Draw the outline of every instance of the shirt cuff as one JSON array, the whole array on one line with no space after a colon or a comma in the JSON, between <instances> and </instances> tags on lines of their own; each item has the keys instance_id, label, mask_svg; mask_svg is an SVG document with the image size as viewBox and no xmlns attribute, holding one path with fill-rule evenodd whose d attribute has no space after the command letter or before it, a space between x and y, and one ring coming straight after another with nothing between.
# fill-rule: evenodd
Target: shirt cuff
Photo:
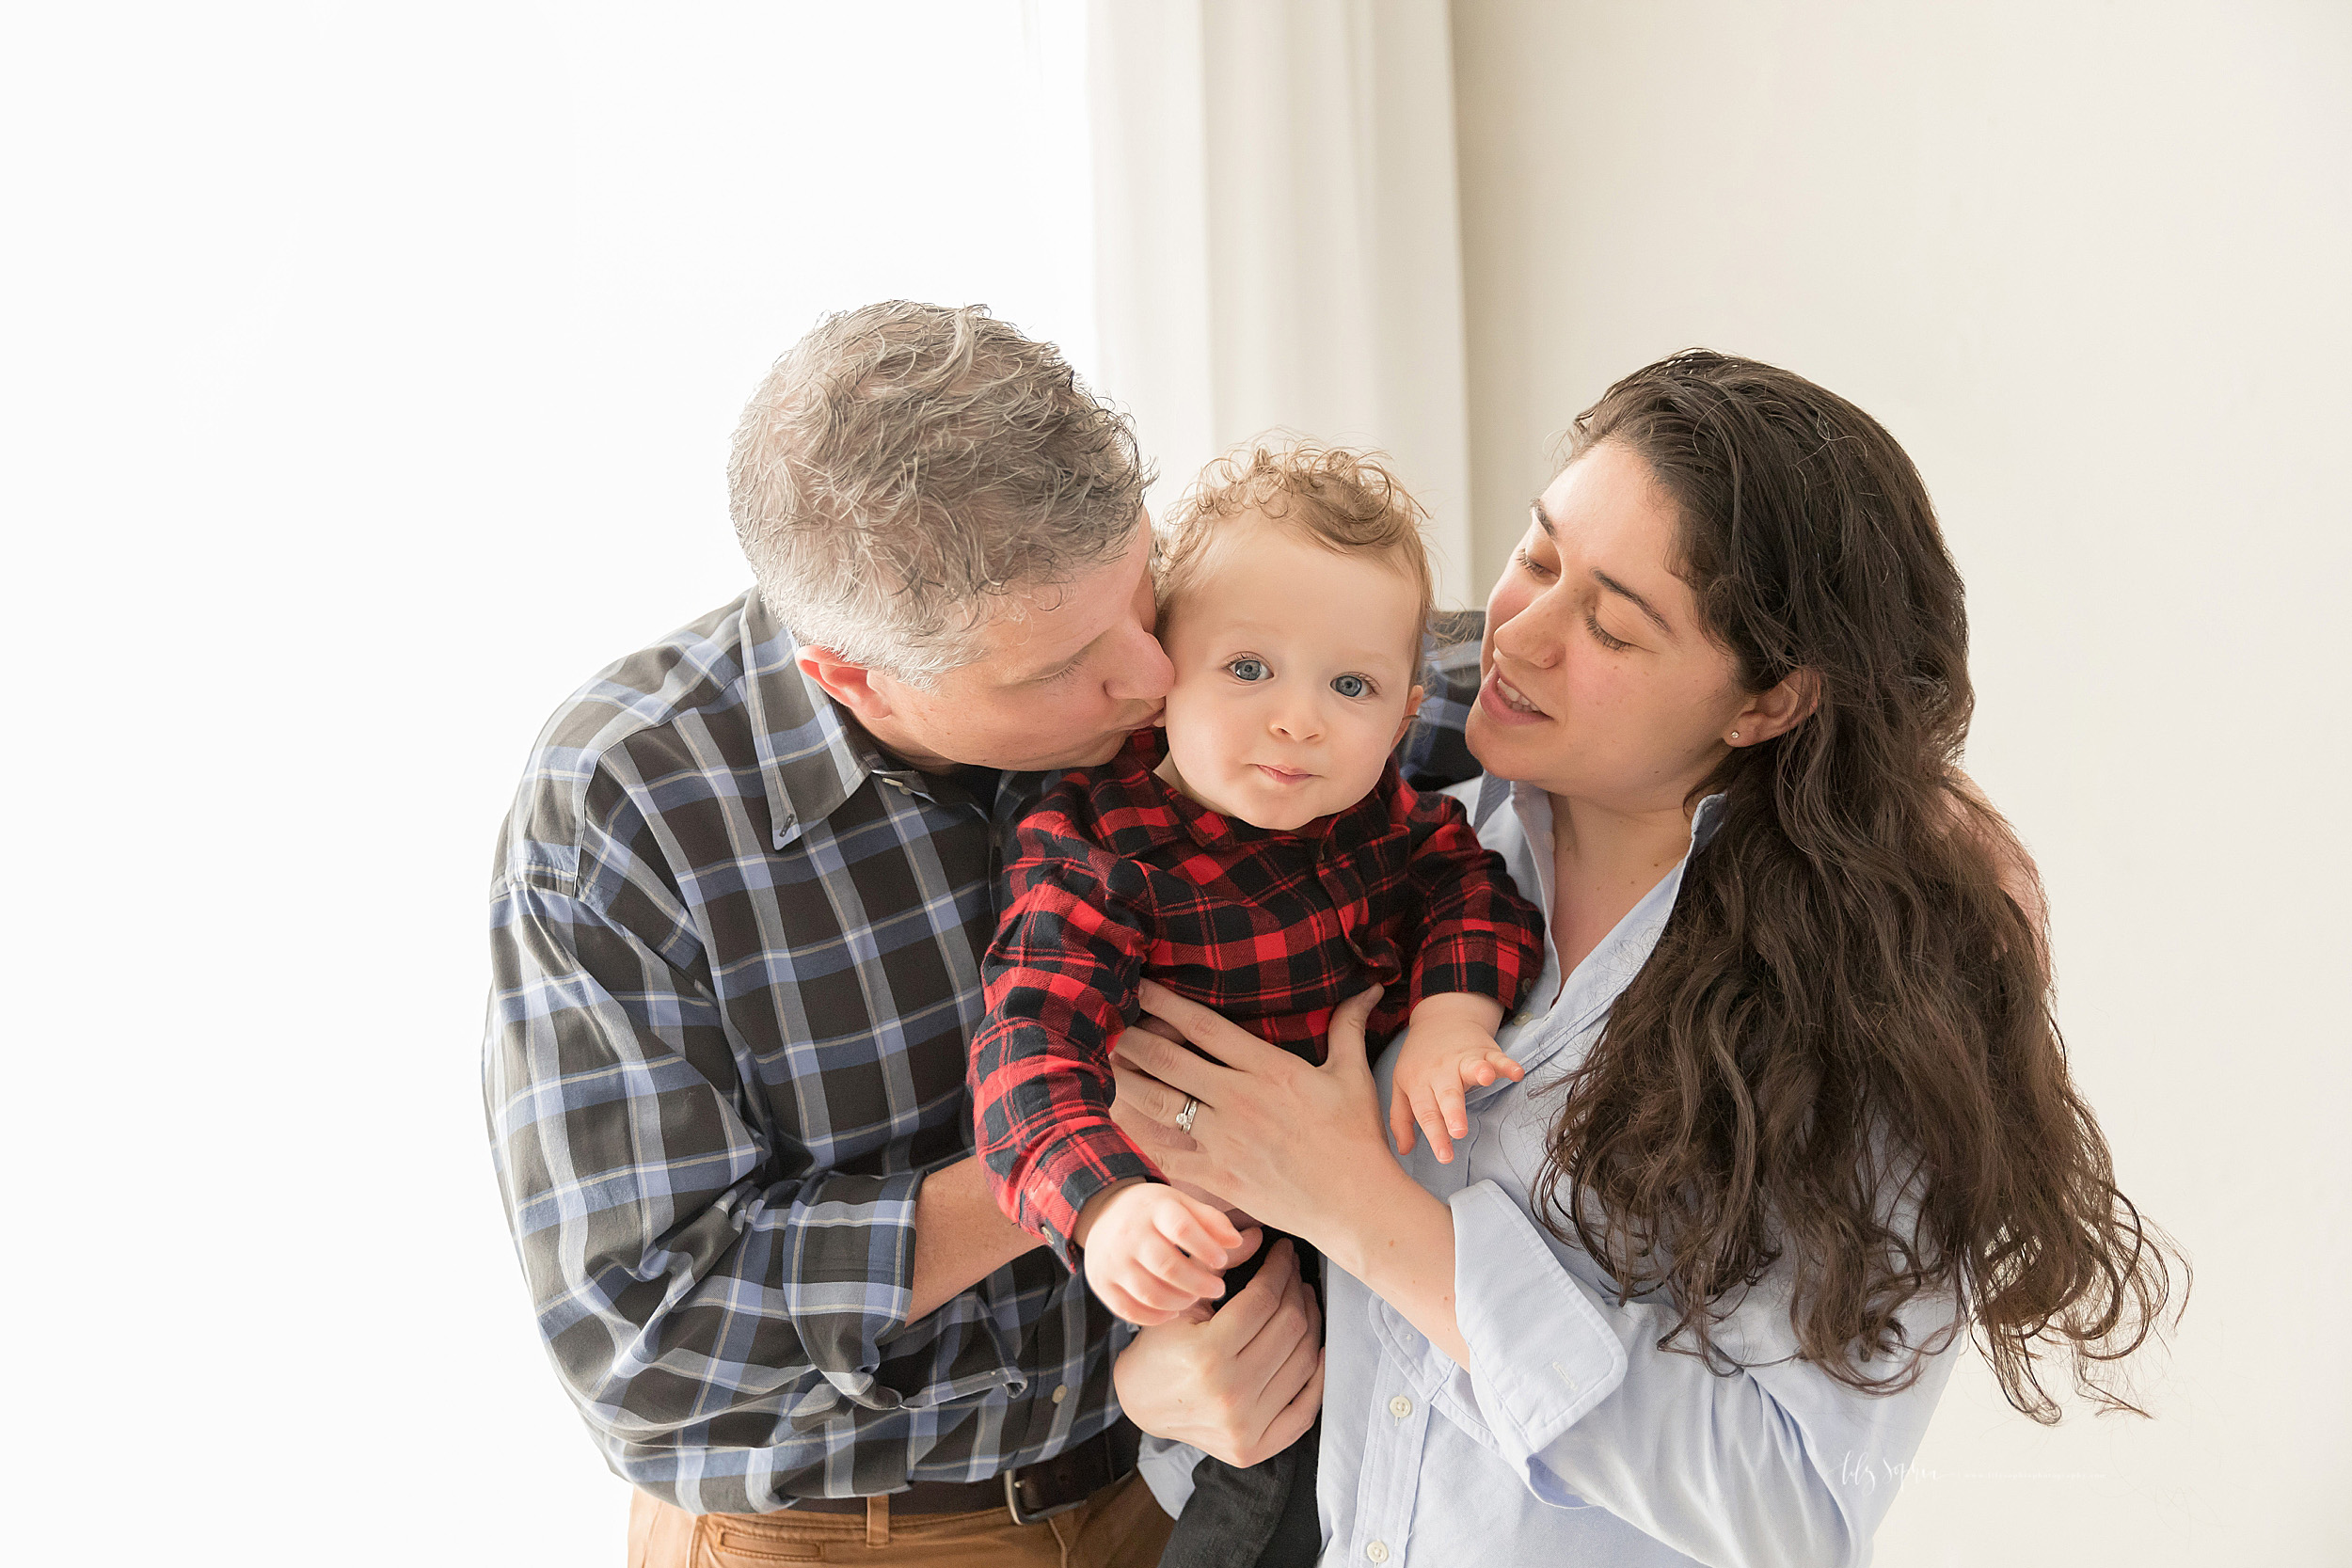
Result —
<instances>
[{"instance_id":1,"label":"shirt cuff","mask_svg":"<svg viewBox=\"0 0 2352 1568\"><path fill-rule=\"evenodd\" d=\"M1575 1506L1583 1500L1563 1491L1537 1455L1618 1387L1629 1367L1624 1345L1583 1285L1567 1273L1530 1216L1491 1180L1468 1184L1449 1199L1454 1224L1456 1321L1472 1361L1468 1372L1455 1369L1441 1398L1470 1406L1465 1411L1487 1429L1499 1452L1512 1461L1536 1496L1558 1506Z\"/></svg>"},{"instance_id":2,"label":"shirt cuff","mask_svg":"<svg viewBox=\"0 0 2352 1568\"><path fill-rule=\"evenodd\" d=\"M868 1409L883 1409L913 1402L877 1381L884 1341L907 1326L912 1292L915 1199L925 1172L911 1171L878 1177L834 1173L803 1185L783 1216L778 1240L789 1252L789 1263L780 1271L785 1305L812 1365L839 1396Z\"/></svg>"},{"instance_id":3,"label":"shirt cuff","mask_svg":"<svg viewBox=\"0 0 2352 1568\"><path fill-rule=\"evenodd\" d=\"M1077 1273L1082 1255L1073 1237L1080 1213L1090 1200L1121 1180L1165 1180L1154 1164L1106 1120L1098 1128L1081 1128L1059 1134L1040 1152L1029 1181L1023 1190L1015 1222L1043 1241L1065 1268Z\"/></svg>"}]
</instances>

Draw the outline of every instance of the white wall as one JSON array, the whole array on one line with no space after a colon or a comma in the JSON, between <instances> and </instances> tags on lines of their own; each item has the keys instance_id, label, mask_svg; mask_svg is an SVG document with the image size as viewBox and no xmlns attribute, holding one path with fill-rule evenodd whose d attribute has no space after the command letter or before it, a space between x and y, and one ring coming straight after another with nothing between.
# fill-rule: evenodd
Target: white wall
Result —
<instances>
[{"instance_id":1,"label":"white wall","mask_svg":"<svg viewBox=\"0 0 2352 1568\"><path fill-rule=\"evenodd\" d=\"M2343 487L2352 390L2352 8L2286 4L1645 4L1453 0L1470 351L1472 465L1483 576L1490 580L1546 478L1550 440L1618 374L1693 343L1787 364L1881 417L1923 469L1969 585L1979 705L1969 765L2038 854L2053 900L2062 1016L2075 1069L2114 1146L2122 1187L2193 1255L2198 1284L2173 1355L2147 1363L2155 1420L2076 1415L2047 1432L2007 1410L1979 1360L1955 1382L1880 1544L1887 1566L2344 1561L2352 1532L2338 1489L2352 1459L2352 1377L2331 1341L2352 1278L2344 1252L2352 1171L2340 1122L2351 1096L2344 895L2352 865L2335 824L2347 762L2343 610L2352 578Z\"/></svg>"}]
</instances>

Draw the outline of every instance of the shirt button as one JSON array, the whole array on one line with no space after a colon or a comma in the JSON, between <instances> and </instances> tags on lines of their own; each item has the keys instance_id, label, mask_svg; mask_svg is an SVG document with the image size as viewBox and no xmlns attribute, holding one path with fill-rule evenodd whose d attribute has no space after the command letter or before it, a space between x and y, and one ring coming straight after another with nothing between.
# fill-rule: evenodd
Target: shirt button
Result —
<instances>
[{"instance_id":1,"label":"shirt button","mask_svg":"<svg viewBox=\"0 0 2352 1568\"><path fill-rule=\"evenodd\" d=\"M1366 1545L1365 1552L1367 1559L1374 1563L1385 1563L1389 1557L1389 1550L1384 1542L1375 1540Z\"/></svg>"},{"instance_id":2,"label":"shirt button","mask_svg":"<svg viewBox=\"0 0 2352 1568\"><path fill-rule=\"evenodd\" d=\"M1392 1398L1389 1402L1390 1413L1396 1418L1401 1419L1410 1415L1413 1407L1412 1401L1407 1397L1399 1395Z\"/></svg>"},{"instance_id":3,"label":"shirt button","mask_svg":"<svg viewBox=\"0 0 2352 1568\"><path fill-rule=\"evenodd\" d=\"M1052 1401L1055 1404L1060 1404L1065 1401L1068 1391L1066 1385L1059 1385L1053 1390Z\"/></svg>"}]
</instances>

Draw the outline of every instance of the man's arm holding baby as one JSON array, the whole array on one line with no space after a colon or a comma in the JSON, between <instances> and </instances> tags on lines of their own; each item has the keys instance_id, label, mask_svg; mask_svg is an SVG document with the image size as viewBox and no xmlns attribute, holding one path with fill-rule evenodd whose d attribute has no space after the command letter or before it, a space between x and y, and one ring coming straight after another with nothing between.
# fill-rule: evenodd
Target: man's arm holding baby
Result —
<instances>
[{"instance_id":1,"label":"man's arm holding baby","mask_svg":"<svg viewBox=\"0 0 2352 1568\"><path fill-rule=\"evenodd\" d=\"M910 1323L929 1314L1039 1244L1039 1240L1002 1214L981 1162L969 1157L930 1172L917 1191L914 1216L914 1237L907 1318Z\"/></svg>"}]
</instances>

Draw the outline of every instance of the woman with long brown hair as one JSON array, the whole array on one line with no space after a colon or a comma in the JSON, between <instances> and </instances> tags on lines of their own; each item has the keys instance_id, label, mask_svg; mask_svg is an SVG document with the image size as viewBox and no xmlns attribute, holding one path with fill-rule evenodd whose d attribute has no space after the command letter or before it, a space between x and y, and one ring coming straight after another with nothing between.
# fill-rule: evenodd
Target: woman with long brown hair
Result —
<instances>
[{"instance_id":1,"label":"woman with long brown hair","mask_svg":"<svg viewBox=\"0 0 2352 1568\"><path fill-rule=\"evenodd\" d=\"M2104 1138L2067 1074L2028 862L1957 768L1972 706L1962 587L1914 466L1876 420L1798 375L1694 350L1629 375L1575 421L1565 467L1533 506L1528 533L1490 598L1465 736L1486 776L1461 789L1483 836L1549 914L1549 964L1533 1000L1499 1037L1524 1073L1452 1105L1391 1106L1400 1160L1380 1128L1390 1083L1366 1069L1359 1032L1338 1025L1319 1070L1164 992L1146 1004L1218 1061L1131 1032L1120 1094L1132 1111L1170 1122L1188 1098L1192 1140L1154 1138L1163 1167L1316 1244L1332 1262L1320 1501L1327 1562L1860 1563L1963 1343L1974 1338L2017 1409L2054 1421L2066 1386L2106 1407L2135 1409L2108 1366L2144 1340L2186 1276L2178 1258L2115 1186Z\"/></svg>"}]
</instances>

